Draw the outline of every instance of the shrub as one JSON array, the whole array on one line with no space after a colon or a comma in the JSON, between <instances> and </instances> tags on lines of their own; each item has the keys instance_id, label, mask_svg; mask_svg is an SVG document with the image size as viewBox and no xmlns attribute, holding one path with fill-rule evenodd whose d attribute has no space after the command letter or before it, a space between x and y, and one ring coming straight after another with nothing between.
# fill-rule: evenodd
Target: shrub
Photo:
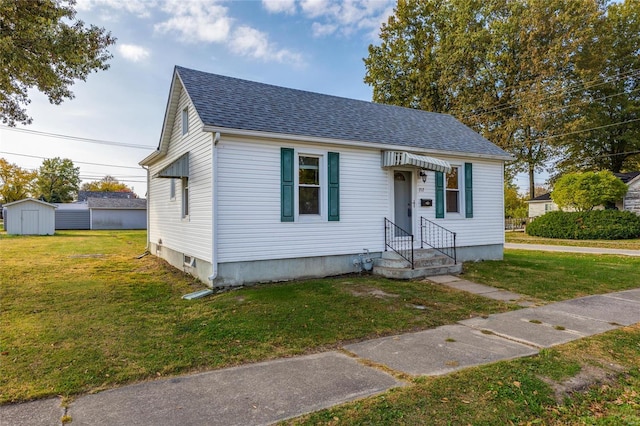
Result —
<instances>
[{"instance_id":1,"label":"shrub","mask_svg":"<svg viewBox=\"0 0 640 426\"><path fill-rule=\"evenodd\" d=\"M610 204L615 204L615 202L621 200L628 191L628 186L609 171L602 171L598 172L587 172L567 174L559 178L555 184L551 197L556 204L562 209L571 208L580 211L586 211L593 210L595 207Z\"/></svg>"},{"instance_id":2,"label":"shrub","mask_svg":"<svg viewBox=\"0 0 640 426\"><path fill-rule=\"evenodd\" d=\"M581 212L564 212L560 211L550 212L537 218L525 228L528 235L551 238L576 239L580 240L587 239L630 239L640 237L640 216L628 211L606 210L596 210Z\"/></svg>"}]
</instances>

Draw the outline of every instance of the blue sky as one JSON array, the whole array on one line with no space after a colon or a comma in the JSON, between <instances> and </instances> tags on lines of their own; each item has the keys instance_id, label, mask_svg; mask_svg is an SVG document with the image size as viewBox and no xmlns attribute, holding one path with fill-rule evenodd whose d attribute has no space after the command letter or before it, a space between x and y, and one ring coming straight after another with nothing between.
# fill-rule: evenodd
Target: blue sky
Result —
<instances>
[{"instance_id":1,"label":"blue sky","mask_svg":"<svg viewBox=\"0 0 640 426\"><path fill-rule=\"evenodd\" d=\"M362 1L304 0L262 1L180 0L79 0L76 6L78 17L86 23L106 28L119 40L110 50L114 56L109 70L91 74L85 82L78 82L72 87L76 97L57 106L51 105L45 97L33 90L28 111L33 118L33 125L22 127L30 132L11 131L0 127L0 155L23 167L36 168L42 164L42 157L60 157L72 159L80 169L84 181L96 180L109 173L133 187L140 196L145 195L144 171L136 164L157 146L174 65L278 85L370 101L372 89L363 83L365 70L362 58L366 57L369 44L376 43L379 26L392 13L395 2L386 0ZM147 150L48 137L31 131L147 146ZM107 164L121 167L105 167L96 164Z\"/></svg>"},{"instance_id":2,"label":"blue sky","mask_svg":"<svg viewBox=\"0 0 640 426\"><path fill-rule=\"evenodd\" d=\"M368 45L379 43L378 30L392 12L395 0L269 0L257 1L189 0L77 0L78 17L86 23L106 28L117 38L109 70L91 74L85 82L78 82L72 87L76 97L59 105L50 105L46 97L33 90L28 111L34 120L32 125L18 128L29 132L13 131L0 127L0 155L23 167L35 169L41 165L43 156L70 158L80 169L83 181L97 180L109 174L128 184L143 198L146 192L144 173L137 163L155 149L159 139L173 68L179 65L209 72L299 89L364 100L371 100L372 89L363 83L365 68L362 59L368 55ZM148 150L51 137L33 132L39 132L145 146Z\"/></svg>"}]
</instances>

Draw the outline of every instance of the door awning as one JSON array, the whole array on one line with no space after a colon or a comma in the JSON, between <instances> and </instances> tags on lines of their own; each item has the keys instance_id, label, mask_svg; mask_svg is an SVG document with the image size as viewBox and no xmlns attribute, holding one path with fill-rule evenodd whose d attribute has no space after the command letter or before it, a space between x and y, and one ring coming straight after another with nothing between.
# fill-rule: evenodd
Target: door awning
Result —
<instances>
[{"instance_id":1,"label":"door awning","mask_svg":"<svg viewBox=\"0 0 640 426\"><path fill-rule=\"evenodd\" d=\"M412 154L407 152L395 151L383 151L382 167L387 168L399 166L407 166L427 170L449 173L451 170L451 166L447 161L428 156Z\"/></svg>"},{"instance_id":2,"label":"door awning","mask_svg":"<svg viewBox=\"0 0 640 426\"><path fill-rule=\"evenodd\" d=\"M189 177L189 153L187 152L170 164L159 171L154 177L163 178L178 178Z\"/></svg>"}]
</instances>

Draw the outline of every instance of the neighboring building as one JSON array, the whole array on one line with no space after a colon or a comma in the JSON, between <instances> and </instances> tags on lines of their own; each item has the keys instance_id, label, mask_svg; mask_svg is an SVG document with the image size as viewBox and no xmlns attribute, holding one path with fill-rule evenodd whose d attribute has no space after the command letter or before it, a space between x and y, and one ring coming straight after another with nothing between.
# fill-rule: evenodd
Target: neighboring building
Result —
<instances>
[{"instance_id":1,"label":"neighboring building","mask_svg":"<svg viewBox=\"0 0 640 426\"><path fill-rule=\"evenodd\" d=\"M529 200L528 201L529 217L537 217L545 214L550 211L558 210L558 206L555 204L551 198L551 193L546 193Z\"/></svg>"},{"instance_id":2,"label":"neighboring building","mask_svg":"<svg viewBox=\"0 0 640 426\"><path fill-rule=\"evenodd\" d=\"M625 210L640 214L640 171L635 172L619 173L614 173L623 183L627 184L629 188L627 193L624 198L615 204L617 210ZM559 210L558 206L554 203L551 197L551 193L545 193L528 201L529 207L529 217L538 217L550 211Z\"/></svg>"},{"instance_id":3,"label":"neighboring building","mask_svg":"<svg viewBox=\"0 0 640 426\"><path fill-rule=\"evenodd\" d=\"M147 229L147 200L134 198L129 199L89 198L87 203L90 214L91 230L111 229Z\"/></svg>"},{"instance_id":4,"label":"neighboring building","mask_svg":"<svg viewBox=\"0 0 640 426\"><path fill-rule=\"evenodd\" d=\"M88 198L87 202L67 203L58 203L55 220L57 230L87 230L118 229L122 230L129 229L146 229L147 214L146 210L147 200L136 198Z\"/></svg>"},{"instance_id":5,"label":"neighboring building","mask_svg":"<svg viewBox=\"0 0 640 426\"><path fill-rule=\"evenodd\" d=\"M616 207L621 210L631 211L637 214L640 214L640 171L634 171L636 172L620 173L615 173L615 175L623 181L629 188L627 193L621 202L616 204Z\"/></svg>"},{"instance_id":6,"label":"neighboring building","mask_svg":"<svg viewBox=\"0 0 640 426\"><path fill-rule=\"evenodd\" d=\"M351 272L365 249L375 257L385 251L385 237L410 244L413 235L415 248L421 247L421 224L428 220L457 233L458 260L502 259L504 236L503 168L508 154L449 115L360 101L280 87L175 67L159 147L139 163L148 168L148 250L214 286L326 276ZM389 237L385 217L409 233L405 238L400 231Z\"/></svg>"},{"instance_id":7,"label":"neighboring building","mask_svg":"<svg viewBox=\"0 0 640 426\"><path fill-rule=\"evenodd\" d=\"M56 206L52 204L31 198L28 198L10 203L4 204L3 208L4 226L8 234L17 235L53 235L55 232L55 212Z\"/></svg>"},{"instance_id":8,"label":"neighboring building","mask_svg":"<svg viewBox=\"0 0 640 426\"><path fill-rule=\"evenodd\" d=\"M91 229L91 217L86 200L85 202L65 203L56 203L57 209L55 213L55 225L57 230L86 230Z\"/></svg>"},{"instance_id":9,"label":"neighboring building","mask_svg":"<svg viewBox=\"0 0 640 426\"><path fill-rule=\"evenodd\" d=\"M98 191L82 191L82 190L78 192L78 202L86 202L90 198L98 198L121 199L133 199L137 198L136 194L132 192L120 192Z\"/></svg>"}]
</instances>

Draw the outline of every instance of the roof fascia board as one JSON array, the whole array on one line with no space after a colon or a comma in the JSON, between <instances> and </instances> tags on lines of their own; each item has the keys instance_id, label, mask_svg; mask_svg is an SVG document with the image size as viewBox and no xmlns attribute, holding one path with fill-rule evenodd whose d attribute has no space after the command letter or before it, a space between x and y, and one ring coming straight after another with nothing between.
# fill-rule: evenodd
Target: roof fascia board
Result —
<instances>
[{"instance_id":1,"label":"roof fascia board","mask_svg":"<svg viewBox=\"0 0 640 426\"><path fill-rule=\"evenodd\" d=\"M416 147L356 141L337 139L323 138L307 136L255 131L236 129L205 125L202 131L209 132L219 132L223 134L251 137L262 139L277 139L281 140L317 143L340 146L347 146L378 149L385 150L400 150L424 153L425 154L477 158L506 161L511 161L515 159L513 156L505 156L437 150L432 150Z\"/></svg>"},{"instance_id":2,"label":"roof fascia board","mask_svg":"<svg viewBox=\"0 0 640 426\"><path fill-rule=\"evenodd\" d=\"M183 81L179 80L179 76L176 68L174 66L174 71L171 82L163 123L158 149L160 151L166 151L165 143L170 137L174 123L169 123L169 118L174 116L176 108L175 106L178 100L174 100L175 96L177 96L178 88L177 82L179 82L181 86Z\"/></svg>"},{"instance_id":3,"label":"roof fascia board","mask_svg":"<svg viewBox=\"0 0 640 426\"><path fill-rule=\"evenodd\" d=\"M152 164L156 161L155 160L164 156L159 150L156 150L139 162L138 164L142 166L147 166Z\"/></svg>"},{"instance_id":4,"label":"roof fascia board","mask_svg":"<svg viewBox=\"0 0 640 426\"><path fill-rule=\"evenodd\" d=\"M6 207L19 204L30 201L35 202L42 205L55 208L59 207L55 205L44 201L29 197L24 199L19 200L9 203L4 204L3 207Z\"/></svg>"},{"instance_id":5,"label":"roof fascia board","mask_svg":"<svg viewBox=\"0 0 640 426\"><path fill-rule=\"evenodd\" d=\"M640 174L638 175L629 181L627 182L627 186L631 186L633 184L638 181L640 181Z\"/></svg>"},{"instance_id":6,"label":"roof fascia board","mask_svg":"<svg viewBox=\"0 0 640 426\"><path fill-rule=\"evenodd\" d=\"M171 82L162 128L159 143L157 149L138 163L140 166L147 166L153 163L157 159L166 155L170 138L173 128L173 123L170 123L169 118L175 116L178 100L173 99L178 95L178 83L183 89L184 86L175 67Z\"/></svg>"}]
</instances>

